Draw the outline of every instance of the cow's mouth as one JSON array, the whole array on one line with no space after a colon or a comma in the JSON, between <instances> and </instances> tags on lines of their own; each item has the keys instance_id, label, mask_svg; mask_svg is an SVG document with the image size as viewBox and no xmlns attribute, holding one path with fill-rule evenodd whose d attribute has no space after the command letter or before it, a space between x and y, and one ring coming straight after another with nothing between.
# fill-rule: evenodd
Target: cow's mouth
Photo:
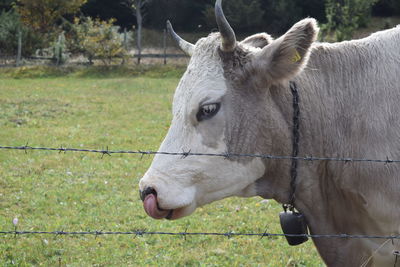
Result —
<instances>
[{"instance_id":1,"label":"cow's mouth","mask_svg":"<svg viewBox=\"0 0 400 267\"><path fill-rule=\"evenodd\" d=\"M156 195L154 194L148 194L145 198L143 202L143 205L146 212L149 216L155 219L162 219L166 218L167 219L171 219L173 214L173 210L167 210L160 208L158 204Z\"/></svg>"}]
</instances>

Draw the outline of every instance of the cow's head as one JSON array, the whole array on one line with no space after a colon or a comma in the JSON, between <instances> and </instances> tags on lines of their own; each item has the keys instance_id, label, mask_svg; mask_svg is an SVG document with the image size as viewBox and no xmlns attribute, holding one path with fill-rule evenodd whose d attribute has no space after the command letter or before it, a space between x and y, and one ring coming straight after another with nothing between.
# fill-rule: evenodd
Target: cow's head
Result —
<instances>
[{"instance_id":1,"label":"cow's head","mask_svg":"<svg viewBox=\"0 0 400 267\"><path fill-rule=\"evenodd\" d=\"M194 46L180 38L168 24L169 30L180 46L191 58L189 65L176 90L173 102L173 119L169 130L159 150L166 152L178 152L187 151L205 153L240 153L265 154L277 148L284 153L290 153L290 133L284 117L272 98L272 86L289 80L299 73L307 62L310 48L316 37L318 30L314 19L306 19L297 23L284 35L274 41L268 34L257 34L247 38L241 42L237 42L234 32L225 19L221 6L221 0L217 0L215 8L216 18L220 33L214 33L205 38L200 39ZM185 158L166 155L156 155L150 167L140 182L140 190L146 212L152 217L158 219L162 218L175 219L191 214L196 208L205 204L231 196L257 196L257 179L267 179L273 163L258 158L234 157L230 158L203 156L190 156Z\"/></svg>"}]
</instances>

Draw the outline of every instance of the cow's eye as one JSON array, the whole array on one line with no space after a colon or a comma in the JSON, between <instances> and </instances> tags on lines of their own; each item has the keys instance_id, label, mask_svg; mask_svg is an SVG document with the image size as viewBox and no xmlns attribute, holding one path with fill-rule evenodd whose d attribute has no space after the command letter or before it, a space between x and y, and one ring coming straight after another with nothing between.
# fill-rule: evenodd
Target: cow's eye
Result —
<instances>
[{"instance_id":1,"label":"cow's eye","mask_svg":"<svg viewBox=\"0 0 400 267\"><path fill-rule=\"evenodd\" d=\"M200 121L212 118L214 116L217 114L220 108L220 103L215 103L211 104L206 104L201 106L197 114L196 115L197 120Z\"/></svg>"}]
</instances>

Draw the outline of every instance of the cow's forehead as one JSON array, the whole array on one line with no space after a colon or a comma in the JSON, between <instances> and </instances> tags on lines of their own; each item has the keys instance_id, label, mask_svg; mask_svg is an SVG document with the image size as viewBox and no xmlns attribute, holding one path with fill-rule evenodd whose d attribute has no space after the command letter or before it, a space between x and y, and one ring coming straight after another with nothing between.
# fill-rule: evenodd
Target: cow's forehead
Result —
<instances>
[{"instance_id":1,"label":"cow's forehead","mask_svg":"<svg viewBox=\"0 0 400 267\"><path fill-rule=\"evenodd\" d=\"M208 37L199 39L195 46L195 49L188 67L188 71L199 71L203 74L207 74L207 72L211 72L221 67L221 59L218 50L219 45L220 46L221 42L220 33L211 33ZM219 62L220 64L214 64Z\"/></svg>"},{"instance_id":2,"label":"cow's forehead","mask_svg":"<svg viewBox=\"0 0 400 267\"><path fill-rule=\"evenodd\" d=\"M225 91L224 80L224 72L222 63L218 48L221 42L219 33L212 33L208 37L200 39L196 44L195 49L188 66L187 69L180 82L175 93L173 106L174 114L179 113L185 105L190 100L200 94L207 94L208 90L215 92L217 90Z\"/></svg>"}]
</instances>

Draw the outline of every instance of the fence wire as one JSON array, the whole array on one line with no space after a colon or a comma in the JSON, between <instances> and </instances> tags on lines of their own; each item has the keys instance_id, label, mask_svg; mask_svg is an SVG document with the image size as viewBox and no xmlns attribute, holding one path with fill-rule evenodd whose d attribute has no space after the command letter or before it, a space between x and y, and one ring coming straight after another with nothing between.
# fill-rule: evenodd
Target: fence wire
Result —
<instances>
[{"instance_id":1,"label":"fence wire","mask_svg":"<svg viewBox=\"0 0 400 267\"><path fill-rule=\"evenodd\" d=\"M178 152L173 152L133 150L109 150L109 148L103 149L87 149L69 148L61 146L57 148L55 147L34 147L27 144L23 146L0 146L0 150L20 150L25 152L38 150L45 151L52 151L61 153L72 152L95 153L110 156L114 154L134 154L143 156L148 155L162 155L179 156L183 158L190 156L199 156L222 157L227 159L237 157L249 157L276 160L290 160L294 159L312 162L315 161L332 161L348 163L353 162L368 162L389 164L392 163L400 163L400 159L391 159L388 157L385 159L353 158L349 157L319 157L309 156L301 157L285 156L266 154L256 154L220 153L200 153L188 151ZM94 236L119 235L130 235L134 236L155 235L182 236L185 238L188 236L220 236L229 238L238 236L257 237L261 238L268 237L304 237L315 238L366 239L384 239L389 240L400 239L400 235L391 235L387 236L375 235L335 234L295 234L273 233L266 232L260 233L246 233L224 232L171 232L149 231L63 231L15 231L0 231L0 235L6 236L9 235L17 236L28 235L48 235L65 236L69 235L82 236Z\"/></svg>"},{"instance_id":2,"label":"fence wire","mask_svg":"<svg viewBox=\"0 0 400 267\"><path fill-rule=\"evenodd\" d=\"M333 157L297 156L297 157L282 155L260 154L251 154L231 153L227 152L221 153L201 153L189 151L175 152L154 151L148 150L109 150L107 145L106 149L87 149L69 148L61 146L59 148L53 147L34 147L26 145L24 146L0 146L0 149L7 150L22 150L26 153L30 150L55 151L60 153L73 152L96 153L102 154L102 158L105 155L111 156L113 154L135 154L143 156L148 155L161 155L180 156L184 158L191 156L199 156L222 157L228 159L238 157L248 157L279 160L292 160L292 159L312 162L315 161L331 161L348 163L353 162L359 162L382 163L386 164L395 163L400 163L400 159L390 159L388 156L384 159L360 158L342 157Z\"/></svg>"},{"instance_id":3,"label":"fence wire","mask_svg":"<svg viewBox=\"0 0 400 267\"><path fill-rule=\"evenodd\" d=\"M154 235L183 236L183 237L190 236L219 236L231 238L232 237L246 236L249 237L258 237L262 238L267 237L298 237L321 238L334 238L347 239L351 238L358 239L385 239L389 240L400 239L400 235L378 236L380 235L362 235L340 234L295 234L273 233L264 232L262 233L246 233L224 232L171 232L149 231L80 231L0 231L0 235L54 235L58 236L73 235L88 235L92 236L113 235L131 235L135 236Z\"/></svg>"}]
</instances>

